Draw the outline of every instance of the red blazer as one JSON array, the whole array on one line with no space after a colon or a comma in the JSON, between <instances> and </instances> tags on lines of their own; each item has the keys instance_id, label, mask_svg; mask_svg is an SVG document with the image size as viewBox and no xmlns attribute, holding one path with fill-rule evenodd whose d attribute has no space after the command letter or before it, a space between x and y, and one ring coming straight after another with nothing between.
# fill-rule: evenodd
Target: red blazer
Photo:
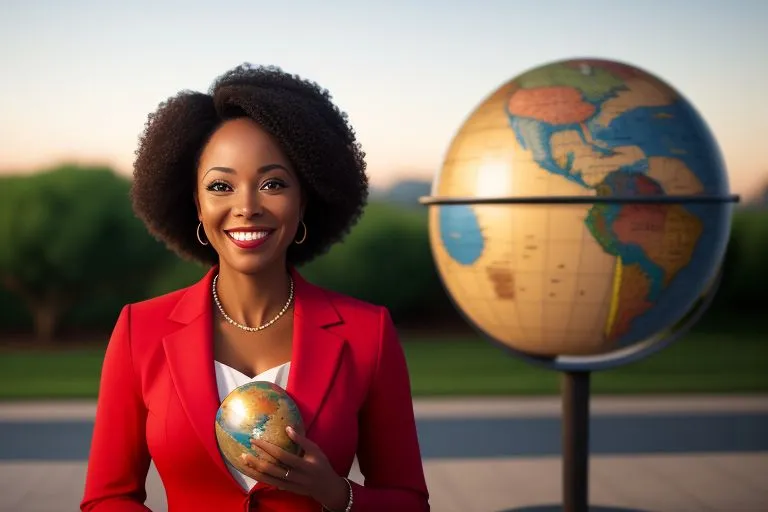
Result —
<instances>
[{"instance_id":1,"label":"red blazer","mask_svg":"<svg viewBox=\"0 0 768 512\"><path fill-rule=\"evenodd\" d=\"M321 511L320 505L313 500L260 483L247 493L229 473L216 444L214 422L219 403L214 370L211 284L215 267L199 283L166 295L124 307L115 326L104 359L91 449L81 510L97 512L146 511L145 479L152 459L165 487L169 510L188 512L265 511ZM348 475L356 453L366 485L353 484L355 512L429 511L428 496L419 449L406 362L388 310L313 286L292 270L295 282L295 313L291 368L286 390L297 403L307 428L307 436L320 446L339 475Z\"/></svg>"}]
</instances>

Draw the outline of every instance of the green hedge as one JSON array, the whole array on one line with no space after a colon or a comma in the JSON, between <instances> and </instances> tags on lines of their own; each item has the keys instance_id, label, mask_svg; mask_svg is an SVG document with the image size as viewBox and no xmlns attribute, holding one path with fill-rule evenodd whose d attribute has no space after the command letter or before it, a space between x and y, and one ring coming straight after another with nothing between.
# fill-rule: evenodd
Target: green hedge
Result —
<instances>
[{"instance_id":1,"label":"green hedge","mask_svg":"<svg viewBox=\"0 0 768 512\"><path fill-rule=\"evenodd\" d=\"M369 205L364 215L345 242L332 248L329 253L299 270L307 279L319 285L374 303L388 306L397 322L419 323L422 319L431 319L452 309L442 287L432 257L428 236L426 211L420 208L410 208L383 203L374 203Z\"/></svg>"},{"instance_id":2,"label":"green hedge","mask_svg":"<svg viewBox=\"0 0 768 512\"><path fill-rule=\"evenodd\" d=\"M723 281L719 290L715 307L719 310L755 313L768 311L768 295L765 290L768 286L768 266L765 261L768 256L768 210L738 210L734 217L729 245L725 260Z\"/></svg>"},{"instance_id":3,"label":"green hedge","mask_svg":"<svg viewBox=\"0 0 768 512\"><path fill-rule=\"evenodd\" d=\"M439 282L428 242L426 207L405 207L382 203L371 203L359 223L345 241L317 260L301 269L306 277L317 284L373 302L388 306L397 322L413 324L459 320ZM758 313L768 310L768 299L764 293L768 279L768 272L763 259L768 253L768 211L740 210L735 215L729 250L726 259L724 280L711 314ZM64 316L62 324L66 332L110 329L123 304L170 291L194 283L206 269L169 255L157 259L161 269L158 278L148 280L142 290L133 290L129 293L112 293L80 301ZM9 332L30 332L32 324L30 316L16 297L0 286L0 337Z\"/></svg>"}]
</instances>

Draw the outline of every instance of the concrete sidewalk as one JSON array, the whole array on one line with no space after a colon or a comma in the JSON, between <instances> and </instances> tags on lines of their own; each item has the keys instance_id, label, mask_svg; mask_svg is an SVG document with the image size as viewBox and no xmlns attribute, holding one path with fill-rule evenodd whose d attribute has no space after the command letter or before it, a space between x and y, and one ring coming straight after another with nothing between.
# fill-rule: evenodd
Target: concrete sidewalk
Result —
<instances>
[{"instance_id":1,"label":"concrete sidewalk","mask_svg":"<svg viewBox=\"0 0 768 512\"><path fill-rule=\"evenodd\" d=\"M595 439L590 469L590 500L593 505L648 511L731 511L762 512L768 510L768 446L768 431L759 432L768 422L768 396L731 396L723 397L594 397L592 401L593 435L623 429L627 450L601 447L600 439ZM504 511L561 503L561 459L551 451L537 451L534 457L503 454L499 456L478 455L478 450L446 456L439 447L452 448L431 439L454 427L481 429L482 435L498 440L508 432L516 438L507 445L537 444L536 429L557 427L560 410L559 397L543 398L497 398L416 400L414 405L421 436L426 435L424 464L434 512ZM11 439L0 439L0 511L16 512L77 510L86 467L84 455L77 460L31 460L9 455ZM95 409L93 402L55 403L0 403L0 426L11 432L33 432L29 428L91 420ZM650 429L668 428L683 421L688 426L675 435L689 437L697 431L708 444L692 444L693 450L671 450L661 453L648 442L644 432L627 430L627 425L648 425ZM166 510L164 491L153 467L147 480L148 506L155 511ZM723 448L727 451L697 450L697 446ZM362 476L355 469L350 476L360 482ZM741 437L743 441L719 439L725 436ZM691 441L679 439L681 445Z\"/></svg>"},{"instance_id":2,"label":"concrete sidewalk","mask_svg":"<svg viewBox=\"0 0 768 512\"><path fill-rule=\"evenodd\" d=\"M611 507L641 511L667 512L678 511L765 512L768 508L768 452L752 454L703 454L675 456L592 457L590 471L590 501L593 506ZM549 457L532 459L474 459L425 461L425 470L431 497L432 510L436 512L501 512L518 508L557 504L561 502L560 458ZM69 462L0 462L0 510L4 512L74 512L82 494L86 463ZM166 510L164 491L159 478L152 467L147 481L148 499L146 503L155 512Z\"/></svg>"},{"instance_id":3,"label":"concrete sidewalk","mask_svg":"<svg viewBox=\"0 0 768 512\"><path fill-rule=\"evenodd\" d=\"M591 397L590 406L592 415L693 414L697 413L730 412L742 413L749 412L768 413L768 395L702 395L680 396L674 395L652 396L611 396L599 395ZM417 418L462 417L559 417L561 413L561 401L559 396L537 397L418 398L414 400L414 411ZM0 421L90 419L94 418L96 405L94 400L0 402Z\"/></svg>"}]
</instances>

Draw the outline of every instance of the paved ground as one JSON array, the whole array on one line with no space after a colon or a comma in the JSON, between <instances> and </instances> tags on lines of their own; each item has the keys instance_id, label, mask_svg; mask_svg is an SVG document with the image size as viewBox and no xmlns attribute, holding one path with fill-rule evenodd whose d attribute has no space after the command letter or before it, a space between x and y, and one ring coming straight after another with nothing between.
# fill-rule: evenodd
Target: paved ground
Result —
<instances>
[{"instance_id":1,"label":"paved ground","mask_svg":"<svg viewBox=\"0 0 768 512\"><path fill-rule=\"evenodd\" d=\"M592 398L590 502L602 510L768 512L768 396L744 397ZM415 406L432 507L435 512L448 512L545 510L545 506L559 504L561 494L559 399L530 399L418 400ZM76 511L82 489L94 407L92 402L0 404L0 512ZM166 510L163 488L153 469L148 479L148 506L155 511ZM458 438L473 440L469 443L455 442ZM353 470L352 478L361 480L360 474Z\"/></svg>"}]
</instances>

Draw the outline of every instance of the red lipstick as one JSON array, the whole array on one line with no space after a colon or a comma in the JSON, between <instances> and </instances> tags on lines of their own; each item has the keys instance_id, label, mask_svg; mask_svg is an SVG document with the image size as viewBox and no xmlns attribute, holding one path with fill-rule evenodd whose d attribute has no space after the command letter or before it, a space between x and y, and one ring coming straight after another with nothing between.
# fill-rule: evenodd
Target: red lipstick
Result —
<instances>
[{"instance_id":1,"label":"red lipstick","mask_svg":"<svg viewBox=\"0 0 768 512\"><path fill-rule=\"evenodd\" d=\"M231 229L225 231L229 240L239 248L250 250L256 249L268 241L274 230L270 228L262 227L240 227Z\"/></svg>"}]
</instances>

